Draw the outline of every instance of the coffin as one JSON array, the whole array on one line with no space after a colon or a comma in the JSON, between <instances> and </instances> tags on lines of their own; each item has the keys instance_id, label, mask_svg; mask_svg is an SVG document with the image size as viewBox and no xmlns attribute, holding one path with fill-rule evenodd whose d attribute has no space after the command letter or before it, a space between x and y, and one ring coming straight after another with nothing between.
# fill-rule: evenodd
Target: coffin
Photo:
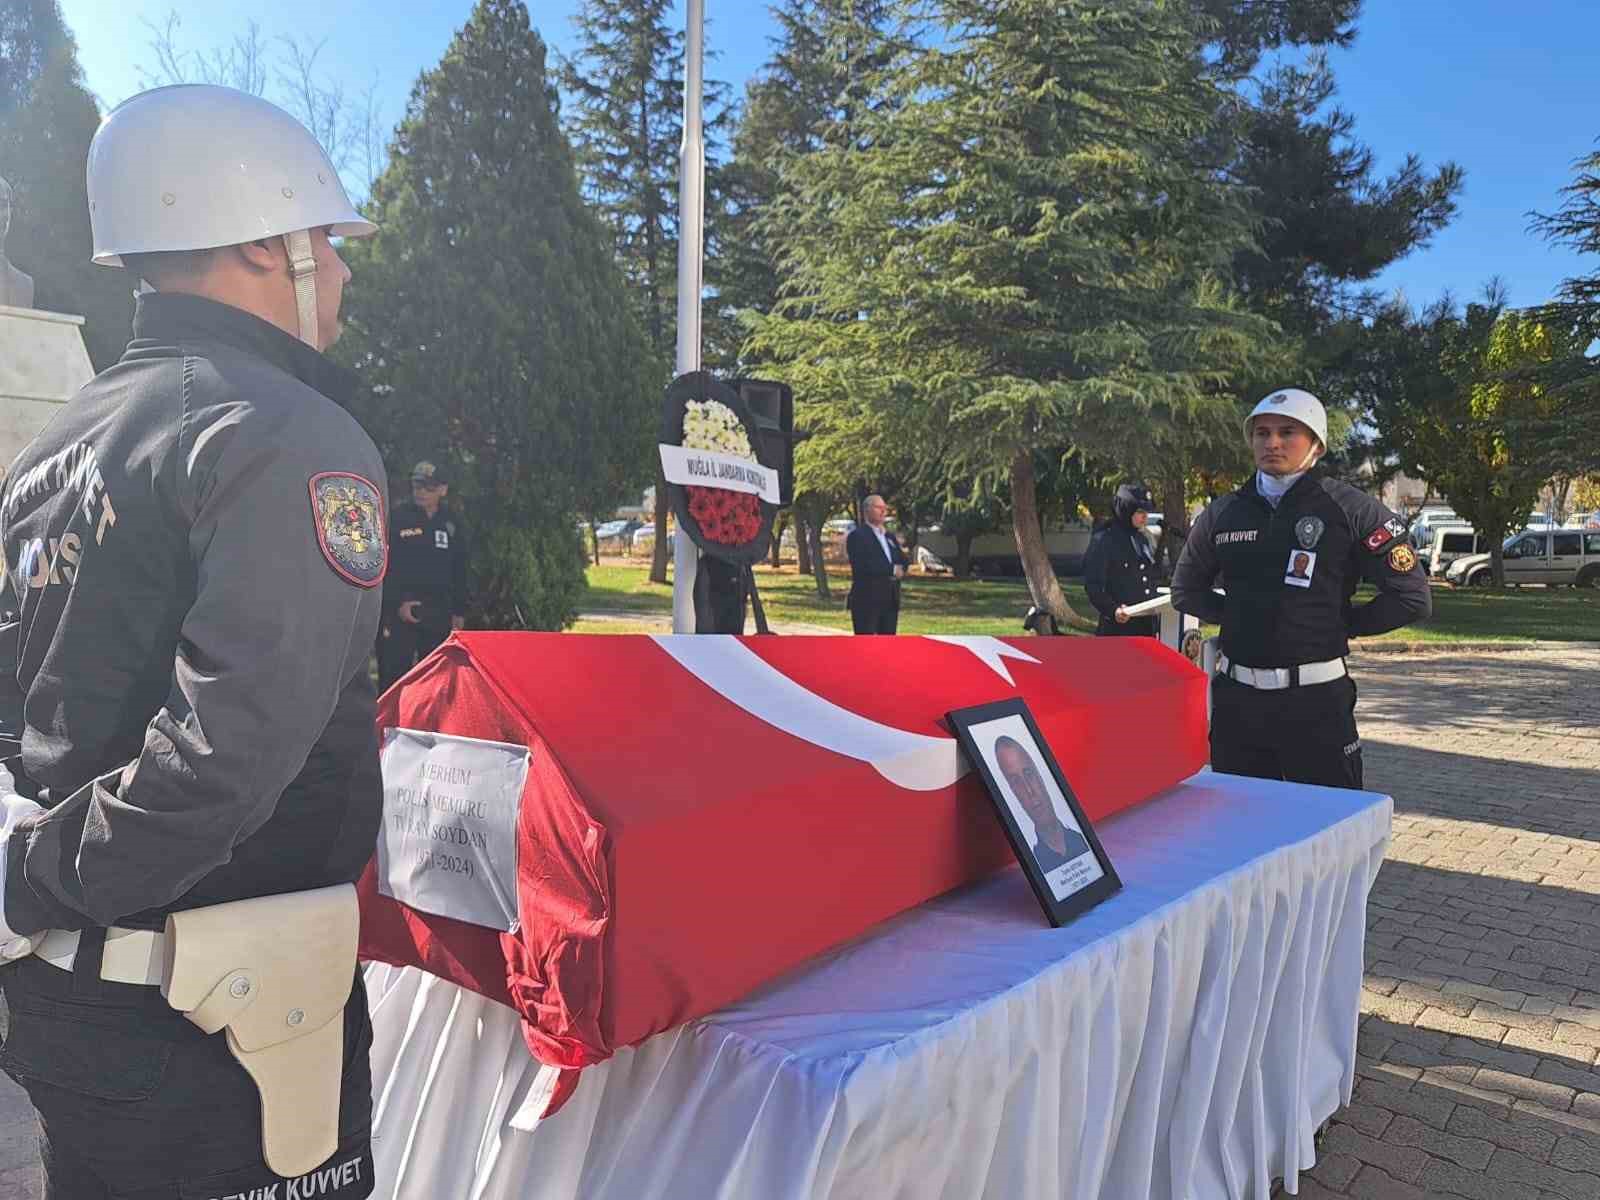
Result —
<instances>
[{"instance_id":1,"label":"coffin","mask_svg":"<svg viewBox=\"0 0 1600 1200\"><path fill-rule=\"evenodd\" d=\"M622 636L470 632L456 634L380 699L379 724L527 746L532 756L516 825L518 932L505 933L417 911L380 894L372 867L361 882L363 958L419 967L516 1009L531 1053L546 1065L576 1071L661 1031L715 1010L808 959L911 907L1007 865L1013 859L978 776L965 767L943 717L951 709L1022 695L1091 820L1140 804L1192 774L1207 760L1204 675L1154 639L1035 638ZM576 1081L568 1075L552 1110Z\"/></svg>"}]
</instances>

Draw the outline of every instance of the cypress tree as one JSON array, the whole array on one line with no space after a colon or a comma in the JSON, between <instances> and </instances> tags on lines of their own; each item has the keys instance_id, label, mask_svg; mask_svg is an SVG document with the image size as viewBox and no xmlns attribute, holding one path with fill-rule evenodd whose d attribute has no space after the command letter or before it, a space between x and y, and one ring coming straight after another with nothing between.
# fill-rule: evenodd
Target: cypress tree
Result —
<instances>
[{"instance_id":1,"label":"cypress tree","mask_svg":"<svg viewBox=\"0 0 1600 1200\"><path fill-rule=\"evenodd\" d=\"M584 556L576 528L576 516L616 505L647 469L655 425L657 378L604 229L581 199L571 148L559 128L557 93L546 72L546 48L519 0L480 0L437 66L420 77L393 142L387 167L374 184L370 207L380 234L346 246L353 273L342 352L373 383L358 412L377 441L396 480L418 458L444 456L458 465L452 492L466 500L474 533L474 618L495 626L560 627L572 621L583 585Z\"/></svg>"}]
</instances>

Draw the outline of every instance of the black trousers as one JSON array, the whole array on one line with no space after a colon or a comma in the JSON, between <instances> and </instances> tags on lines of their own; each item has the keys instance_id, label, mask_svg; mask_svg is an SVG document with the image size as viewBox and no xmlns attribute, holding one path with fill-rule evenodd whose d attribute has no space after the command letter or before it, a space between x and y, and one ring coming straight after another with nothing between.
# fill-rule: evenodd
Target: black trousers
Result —
<instances>
[{"instance_id":1,"label":"black trousers","mask_svg":"<svg viewBox=\"0 0 1600 1200\"><path fill-rule=\"evenodd\" d=\"M1218 674L1212 680L1211 758L1213 770L1225 773L1360 790L1363 785L1362 753L1354 715L1357 694L1355 683L1348 675L1326 683L1282 689L1258 689Z\"/></svg>"},{"instance_id":2,"label":"black trousers","mask_svg":"<svg viewBox=\"0 0 1600 1200\"><path fill-rule=\"evenodd\" d=\"M1114 617L1108 617L1101 615L1097 623L1096 636L1107 637L1159 637L1158 619L1154 617L1134 617L1123 623L1116 622Z\"/></svg>"},{"instance_id":3,"label":"black trousers","mask_svg":"<svg viewBox=\"0 0 1600 1200\"><path fill-rule=\"evenodd\" d=\"M853 584L849 598L854 634L896 634L900 601L900 582L891 578L873 578Z\"/></svg>"},{"instance_id":4,"label":"black trousers","mask_svg":"<svg viewBox=\"0 0 1600 1200\"><path fill-rule=\"evenodd\" d=\"M377 641L380 694L446 639L451 631L448 627L441 630L404 622L397 619L385 627L390 633L386 638L381 628Z\"/></svg>"},{"instance_id":5,"label":"black trousers","mask_svg":"<svg viewBox=\"0 0 1600 1200\"><path fill-rule=\"evenodd\" d=\"M370 1047L372 1034L360 972L345 1010L344 1054L338 1150L309 1175L290 1180L275 1174L262 1159L260 1103L254 1083L227 1050L224 1034L206 1035L167 1005L158 988L88 980L30 956L0 969L7 1014L0 1066L25 1088L39 1117L45 1200L206 1200L233 1195L302 1195L339 1200L365 1200L372 1192Z\"/></svg>"}]
</instances>

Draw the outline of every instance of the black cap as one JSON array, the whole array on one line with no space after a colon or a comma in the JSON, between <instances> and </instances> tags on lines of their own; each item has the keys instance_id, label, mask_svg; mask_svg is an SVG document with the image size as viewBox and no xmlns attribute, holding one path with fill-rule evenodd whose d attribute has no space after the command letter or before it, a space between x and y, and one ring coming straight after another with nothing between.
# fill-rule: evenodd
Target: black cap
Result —
<instances>
[{"instance_id":1,"label":"black cap","mask_svg":"<svg viewBox=\"0 0 1600 1200\"><path fill-rule=\"evenodd\" d=\"M413 469L410 477L412 484L444 485L449 483L447 473L431 461L425 460L418 462Z\"/></svg>"}]
</instances>

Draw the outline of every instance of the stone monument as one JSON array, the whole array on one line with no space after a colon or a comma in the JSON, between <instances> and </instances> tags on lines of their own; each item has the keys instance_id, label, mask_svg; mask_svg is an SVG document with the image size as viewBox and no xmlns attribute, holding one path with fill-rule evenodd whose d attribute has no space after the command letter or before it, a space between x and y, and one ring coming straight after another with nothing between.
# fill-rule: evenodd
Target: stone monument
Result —
<instances>
[{"instance_id":1,"label":"stone monument","mask_svg":"<svg viewBox=\"0 0 1600 1200\"><path fill-rule=\"evenodd\" d=\"M94 375L81 332L84 317L34 309L34 280L13 266L5 256L4 244L11 218L12 190L0 178L0 478L23 447L44 427L61 405Z\"/></svg>"},{"instance_id":2,"label":"stone monument","mask_svg":"<svg viewBox=\"0 0 1600 1200\"><path fill-rule=\"evenodd\" d=\"M29 308L33 307L34 283L32 278L11 264L5 252L5 242L11 223L13 191L5 179L0 176L0 306L20 308Z\"/></svg>"}]
</instances>

